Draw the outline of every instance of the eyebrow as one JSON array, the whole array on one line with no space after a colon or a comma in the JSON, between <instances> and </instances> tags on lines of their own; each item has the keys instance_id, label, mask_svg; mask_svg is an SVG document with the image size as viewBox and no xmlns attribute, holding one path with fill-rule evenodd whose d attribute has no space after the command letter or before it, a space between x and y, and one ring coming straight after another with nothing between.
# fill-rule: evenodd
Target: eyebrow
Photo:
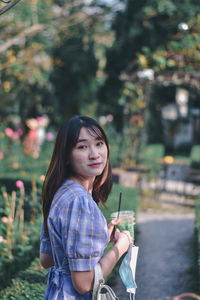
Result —
<instances>
[{"instance_id":1,"label":"eyebrow","mask_svg":"<svg viewBox=\"0 0 200 300\"><path fill-rule=\"evenodd\" d=\"M78 142L77 143L88 141L85 139L80 139L76 141Z\"/></svg>"},{"instance_id":2,"label":"eyebrow","mask_svg":"<svg viewBox=\"0 0 200 300\"><path fill-rule=\"evenodd\" d=\"M89 141L86 139L78 139L77 142L78 143ZM102 140L104 139L98 136L94 139L97 140Z\"/></svg>"}]
</instances>

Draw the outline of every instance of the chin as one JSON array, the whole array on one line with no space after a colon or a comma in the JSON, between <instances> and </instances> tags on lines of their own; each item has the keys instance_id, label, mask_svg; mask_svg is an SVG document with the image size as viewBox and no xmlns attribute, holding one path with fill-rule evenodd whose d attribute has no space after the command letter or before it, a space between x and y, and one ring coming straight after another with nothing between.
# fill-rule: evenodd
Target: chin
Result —
<instances>
[{"instance_id":1,"label":"chin","mask_svg":"<svg viewBox=\"0 0 200 300\"><path fill-rule=\"evenodd\" d=\"M94 177L99 176L102 174L103 170L98 170L100 171L92 172L89 174L91 175L87 174L90 176L96 176Z\"/></svg>"}]
</instances>

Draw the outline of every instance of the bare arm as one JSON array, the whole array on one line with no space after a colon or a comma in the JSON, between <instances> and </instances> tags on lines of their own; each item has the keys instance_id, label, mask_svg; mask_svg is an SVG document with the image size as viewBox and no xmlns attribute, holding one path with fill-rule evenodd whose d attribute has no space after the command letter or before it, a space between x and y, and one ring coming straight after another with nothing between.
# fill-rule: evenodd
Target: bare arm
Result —
<instances>
[{"instance_id":1,"label":"bare arm","mask_svg":"<svg viewBox=\"0 0 200 300\"><path fill-rule=\"evenodd\" d=\"M50 254L48 254L40 252L40 262L42 266L42 267L47 268L49 268L53 266L54 265L53 256Z\"/></svg>"},{"instance_id":2,"label":"bare arm","mask_svg":"<svg viewBox=\"0 0 200 300\"><path fill-rule=\"evenodd\" d=\"M83 295L88 292L92 290L94 281L94 271L72 271L71 274L72 282L74 287L77 291L79 294Z\"/></svg>"},{"instance_id":3,"label":"bare arm","mask_svg":"<svg viewBox=\"0 0 200 300\"><path fill-rule=\"evenodd\" d=\"M116 236L117 234L116 240L117 240L115 244L107 254L100 260L100 264L102 269L103 277L106 278L111 272L117 262L124 253L128 250L131 240L131 239L130 235L128 231L122 232L118 232L120 231L116 230ZM92 290L94 281L94 271L90 271L86 272L82 271L71 271L71 276L74 287L78 292L78 293L82 295Z\"/></svg>"},{"instance_id":4,"label":"bare arm","mask_svg":"<svg viewBox=\"0 0 200 300\"><path fill-rule=\"evenodd\" d=\"M119 230L116 230L116 236L117 234L116 242L115 244L107 254L100 260L100 264L102 269L103 277L106 278L111 272L118 261L121 257L128 249L130 245L132 240L131 239L130 233L127 231L119 232Z\"/></svg>"}]
</instances>

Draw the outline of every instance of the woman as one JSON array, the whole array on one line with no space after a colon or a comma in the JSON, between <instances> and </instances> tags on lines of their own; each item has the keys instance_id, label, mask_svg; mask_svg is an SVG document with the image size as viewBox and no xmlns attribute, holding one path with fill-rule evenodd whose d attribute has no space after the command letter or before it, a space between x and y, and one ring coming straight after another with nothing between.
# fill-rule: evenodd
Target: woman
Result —
<instances>
[{"instance_id":1,"label":"woman","mask_svg":"<svg viewBox=\"0 0 200 300\"><path fill-rule=\"evenodd\" d=\"M104 278L108 276L119 259L128 249L131 242L131 238L128 231L120 232L116 229L114 240L111 233L118 220L112 221L108 226L105 219L98 206L98 203L105 203L111 189L112 183L111 169L109 159L109 149L107 139L103 130L94 119L84 116L75 116L64 123L58 133L52 157L43 188L43 193L42 197L44 222L41 234L40 258L41 264L45 269L51 267L48 276L48 283L44 299L77 299L91 300L94 277L94 267L99 262L101 266ZM108 253L104 256L104 251L109 241L114 241L114 245Z\"/></svg>"}]
</instances>

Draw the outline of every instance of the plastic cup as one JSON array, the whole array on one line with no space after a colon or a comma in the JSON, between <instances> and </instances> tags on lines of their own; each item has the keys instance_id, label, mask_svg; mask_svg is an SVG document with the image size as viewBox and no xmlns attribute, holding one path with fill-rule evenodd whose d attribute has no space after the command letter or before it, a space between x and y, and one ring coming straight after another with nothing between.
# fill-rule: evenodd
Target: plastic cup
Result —
<instances>
[{"instance_id":1,"label":"plastic cup","mask_svg":"<svg viewBox=\"0 0 200 300\"><path fill-rule=\"evenodd\" d=\"M113 212L111 215L111 220L119 218L120 221L116 226L120 231L124 231L125 230L129 231L131 236L134 242L134 218L135 214L134 211L120 211L119 213L119 217L118 216L118 212Z\"/></svg>"}]
</instances>

